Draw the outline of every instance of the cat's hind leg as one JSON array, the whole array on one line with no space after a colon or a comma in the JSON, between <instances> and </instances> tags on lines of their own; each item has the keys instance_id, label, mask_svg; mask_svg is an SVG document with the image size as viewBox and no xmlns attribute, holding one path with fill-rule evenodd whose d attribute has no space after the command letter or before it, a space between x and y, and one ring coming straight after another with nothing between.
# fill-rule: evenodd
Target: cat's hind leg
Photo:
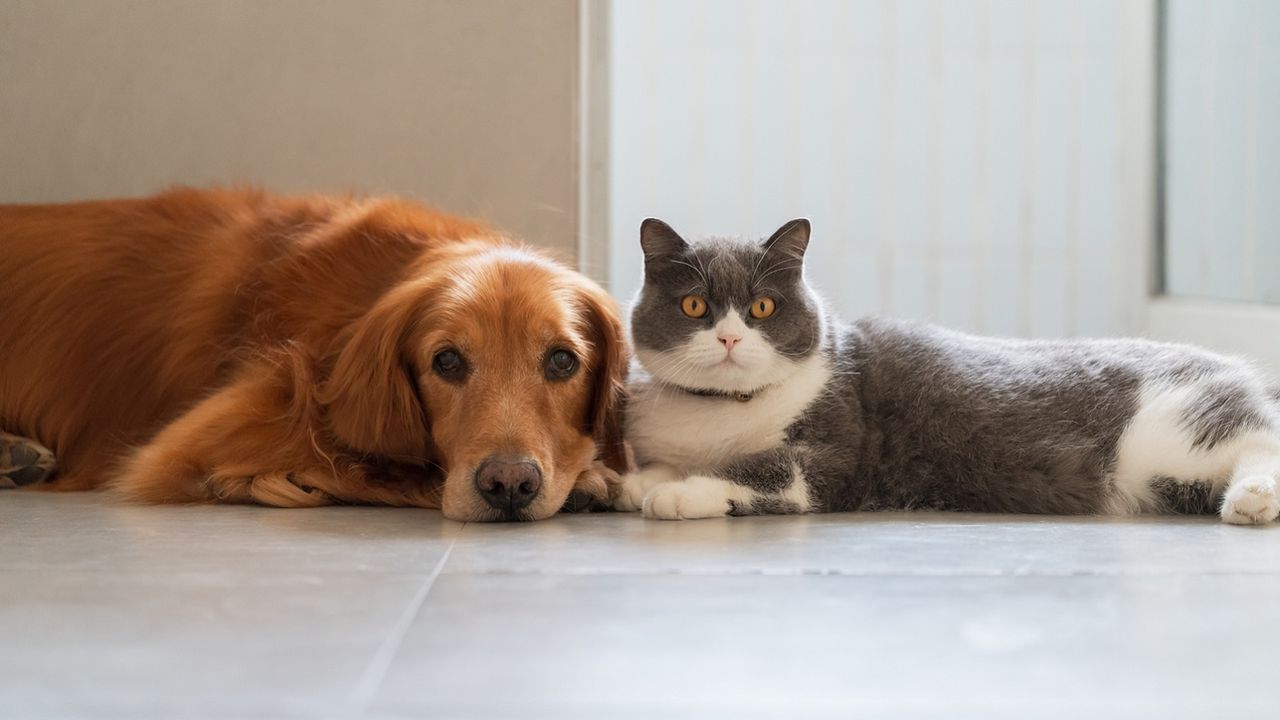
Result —
<instances>
[{"instance_id":1,"label":"cat's hind leg","mask_svg":"<svg viewBox=\"0 0 1280 720\"><path fill-rule=\"evenodd\" d=\"M1111 489L1102 509L1108 513L1217 511L1225 522L1241 524L1265 524L1277 518L1276 484L1280 481L1280 415L1274 412L1268 396L1251 377L1238 375L1219 375L1180 385L1159 383L1143 389L1137 411L1119 439Z\"/></svg>"},{"instance_id":2,"label":"cat's hind leg","mask_svg":"<svg viewBox=\"0 0 1280 720\"><path fill-rule=\"evenodd\" d=\"M1241 453L1224 493L1220 512L1223 521L1234 524L1257 525L1270 523L1280 517L1280 438L1275 438L1272 444L1262 443Z\"/></svg>"}]
</instances>

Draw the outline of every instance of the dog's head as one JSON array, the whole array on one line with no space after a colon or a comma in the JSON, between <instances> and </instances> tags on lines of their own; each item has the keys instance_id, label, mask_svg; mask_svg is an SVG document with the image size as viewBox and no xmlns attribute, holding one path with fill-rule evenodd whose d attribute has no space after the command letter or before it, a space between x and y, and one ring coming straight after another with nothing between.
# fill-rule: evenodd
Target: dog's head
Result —
<instances>
[{"instance_id":1,"label":"dog's head","mask_svg":"<svg viewBox=\"0 0 1280 720\"><path fill-rule=\"evenodd\" d=\"M461 520L542 519L560 510L578 479L597 459L613 470L624 471L625 460L621 430L621 408L627 353L615 302L594 283L532 252L516 248L492 246L466 250L390 290L358 322L337 356L326 385L326 408L333 433L354 450L393 459L430 460L446 470L441 507L446 517Z\"/></svg>"}]
</instances>

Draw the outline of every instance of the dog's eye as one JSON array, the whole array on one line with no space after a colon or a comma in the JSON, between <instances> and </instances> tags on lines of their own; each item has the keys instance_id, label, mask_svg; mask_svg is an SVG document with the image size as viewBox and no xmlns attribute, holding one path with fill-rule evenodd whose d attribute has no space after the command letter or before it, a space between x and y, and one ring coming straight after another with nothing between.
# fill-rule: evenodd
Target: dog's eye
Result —
<instances>
[{"instance_id":1,"label":"dog's eye","mask_svg":"<svg viewBox=\"0 0 1280 720\"><path fill-rule=\"evenodd\" d=\"M451 349L447 349L437 353L433 360L433 367L437 374L448 380L459 380L465 375L467 367L465 361L458 351Z\"/></svg>"},{"instance_id":2,"label":"dog's eye","mask_svg":"<svg viewBox=\"0 0 1280 720\"><path fill-rule=\"evenodd\" d=\"M552 379L564 379L570 377L577 369L578 361L573 353L564 349L555 349L548 354L546 362L546 372L548 377Z\"/></svg>"}]
</instances>

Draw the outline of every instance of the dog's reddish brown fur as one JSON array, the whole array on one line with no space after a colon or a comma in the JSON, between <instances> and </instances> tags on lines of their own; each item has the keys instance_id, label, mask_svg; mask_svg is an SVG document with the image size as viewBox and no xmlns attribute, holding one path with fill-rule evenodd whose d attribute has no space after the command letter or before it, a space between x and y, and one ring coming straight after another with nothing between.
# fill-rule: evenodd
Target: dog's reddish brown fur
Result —
<instances>
[{"instance_id":1,"label":"dog's reddish brown fur","mask_svg":"<svg viewBox=\"0 0 1280 720\"><path fill-rule=\"evenodd\" d=\"M575 484L600 494L602 474L624 467L618 410L626 355L616 308L606 294L587 279L479 225L400 201L318 197L285 199L258 192L179 190L152 198L57 205L0 206L0 428L41 440L58 454L61 475L47 489L78 490L108 485L128 498L157 502L249 501L285 507L345 502L441 507L453 519L495 519L474 488L472 476L479 462L497 451L533 458L544 471L543 490L523 516L543 518L558 510ZM464 384L447 382L431 370L434 354L447 346L461 350L473 368ZM552 381L543 376L546 355L552 346L573 350L583 366L568 380Z\"/></svg>"}]
</instances>

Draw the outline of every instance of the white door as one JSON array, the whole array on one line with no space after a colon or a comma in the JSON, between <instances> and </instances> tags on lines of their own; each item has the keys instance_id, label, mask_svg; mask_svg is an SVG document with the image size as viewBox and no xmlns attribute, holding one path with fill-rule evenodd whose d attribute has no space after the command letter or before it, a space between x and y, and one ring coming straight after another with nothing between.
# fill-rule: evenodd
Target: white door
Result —
<instances>
[{"instance_id":1,"label":"white door","mask_svg":"<svg viewBox=\"0 0 1280 720\"><path fill-rule=\"evenodd\" d=\"M1205 0L1170 0L1166 4L1164 56L1164 171L1162 291L1149 305L1150 331L1156 336L1189 341L1251 356L1280 377L1280 131L1280 3L1258 0L1228 3Z\"/></svg>"}]
</instances>

